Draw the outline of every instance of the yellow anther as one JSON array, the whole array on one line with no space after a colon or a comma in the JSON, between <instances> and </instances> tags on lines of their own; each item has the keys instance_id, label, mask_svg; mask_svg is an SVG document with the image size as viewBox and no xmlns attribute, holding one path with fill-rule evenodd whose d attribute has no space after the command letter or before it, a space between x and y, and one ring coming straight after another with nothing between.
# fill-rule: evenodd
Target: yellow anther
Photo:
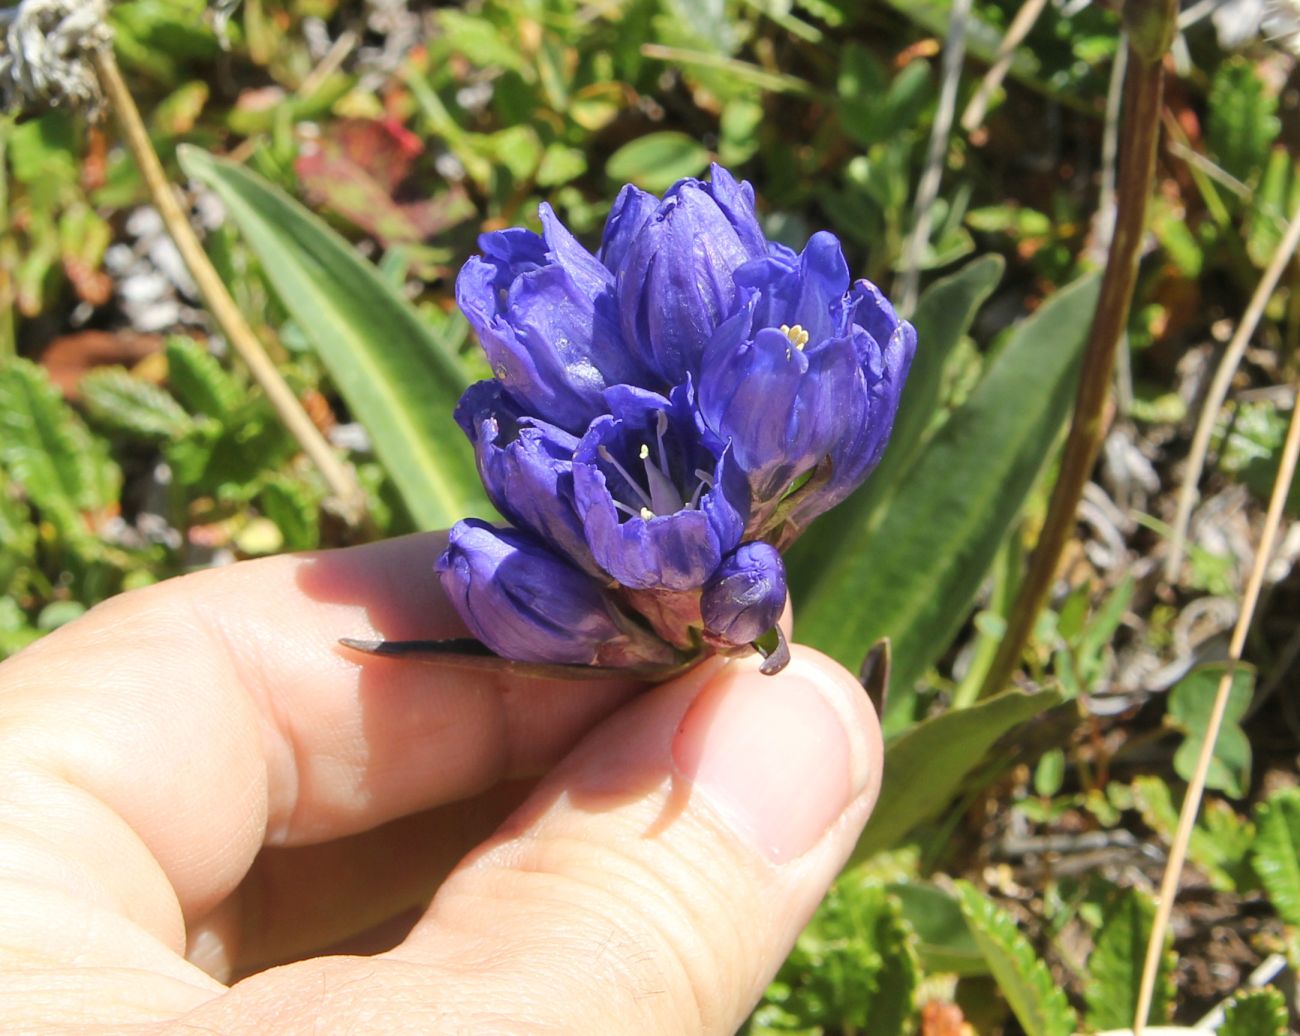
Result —
<instances>
[{"instance_id":1,"label":"yellow anther","mask_svg":"<svg viewBox=\"0 0 1300 1036\"><path fill-rule=\"evenodd\" d=\"M782 324L779 329L791 342L796 348L801 349L806 345L810 338L809 333L798 324L792 326L784 324Z\"/></svg>"},{"instance_id":2,"label":"yellow anther","mask_svg":"<svg viewBox=\"0 0 1300 1036\"><path fill-rule=\"evenodd\" d=\"M643 506L640 510L640 516L645 520L649 520L655 516L653 511L648 507Z\"/></svg>"},{"instance_id":3,"label":"yellow anther","mask_svg":"<svg viewBox=\"0 0 1300 1036\"><path fill-rule=\"evenodd\" d=\"M648 444L642 444L638 454L639 458L644 461L649 458L650 452Z\"/></svg>"}]
</instances>

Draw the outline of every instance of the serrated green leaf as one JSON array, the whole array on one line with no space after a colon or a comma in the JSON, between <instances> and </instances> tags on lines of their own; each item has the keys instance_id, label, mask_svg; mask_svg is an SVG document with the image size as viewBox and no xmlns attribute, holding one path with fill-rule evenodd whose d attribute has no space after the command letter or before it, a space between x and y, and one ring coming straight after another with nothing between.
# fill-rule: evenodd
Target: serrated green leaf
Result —
<instances>
[{"instance_id":1,"label":"serrated green leaf","mask_svg":"<svg viewBox=\"0 0 1300 1036\"><path fill-rule=\"evenodd\" d=\"M868 645L885 636L893 644L893 688L909 688L945 649L965 619L982 579L1053 446L1067 414L1082 348L1095 306L1098 280L1090 276L1054 294L1035 314L1018 327L967 400L916 455L902 484L875 523L854 529L839 542L836 563L826 566L803 602L796 599L801 639L855 668ZM905 694L894 696L902 705L887 711L887 730L896 731L910 722Z\"/></svg>"},{"instance_id":2,"label":"serrated green leaf","mask_svg":"<svg viewBox=\"0 0 1300 1036\"><path fill-rule=\"evenodd\" d=\"M1300 927L1300 789L1290 788L1275 792L1257 809L1256 822L1257 833L1252 861L1253 867L1279 916L1289 925Z\"/></svg>"},{"instance_id":3,"label":"serrated green leaf","mask_svg":"<svg viewBox=\"0 0 1300 1036\"><path fill-rule=\"evenodd\" d=\"M978 765L995 742L1013 728L1061 701L1061 696L1049 690L1030 695L1011 690L966 709L945 713L919 723L886 747L881 796L852 857L858 862L881 850L891 848L917 826L937 816L952 801L969 773Z\"/></svg>"},{"instance_id":4,"label":"serrated green leaf","mask_svg":"<svg viewBox=\"0 0 1300 1036\"><path fill-rule=\"evenodd\" d=\"M913 1011L913 1000L919 977L914 934L902 913L901 905L884 887L857 873L848 872L836 882L803 933L748 1030L751 1035L853 1029L879 1036L897 1036L905 1031Z\"/></svg>"},{"instance_id":5,"label":"serrated green leaf","mask_svg":"<svg viewBox=\"0 0 1300 1036\"><path fill-rule=\"evenodd\" d=\"M1214 799L1206 802L1204 819L1193 827L1188 854L1192 862L1206 874L1213 886L1221 891L1247 892L1254 884L1253 874L1246 859L1253 844L1254 826L1239 819L1229 806L1220 800ZM1178 823L1178 811L1169 788L1159 777L1143 776L1134 779L1131 788L1134 806L1141 812L1144 822L1168 844L1172 844Z\"/></svg>"},{"instance_id":6,"label":"serrated green leaf","mask_svg":"<svg viewBox=\"0 0 1300 1036\"><path fill-rule=\"evenodd\" d=\"M1070 1036L1076 1029L1077 1019L1062 990L1056 983L1046 965L1036 954L1009 914L969 883L959 880L957 887L960 904L972 934L982 951L999 988L1027 1036Z\"/></svg>"},{"instance_id":7,"label":"serrated green leaf","mask_svg":"<svg viewBox=\"0 0 1300 1036\"><path fill-rule=\"evenodd\" d=\"M346 242L295 201L247 169L187 146L178 153L185 172L211 187L220 196L286 308L308 336L348 406L369 431L377 455L389 471L416 523L424 528L444 527L463 517L493 513L482 492L469 445L451 415L468 378L465 367L412 308Z\"/></svg>"},{"instance_id":8,"label":"serrated green leaf","mask_svg":"<svg viewBox=\"0 0 1300 1036\"><path fill-rule=\"evenodd\" d=\"M1233 998L1225 1008L1223 1024L1217 1030L1218 1036L1287 1036L1289 1016L1285 997L1281 991L1271 986L1240 994Z\"/></svg>"},{"instance_id":9,"label":"serrated green leaf","mask_svg":"<svg viewBox=\"0 0 1300 1036\"><path fill-rule=\"evenodd\" d=\"M156 386L132 375L123 367L105 367L96 369L83 376L79 383L83 401L91 417L100 425L124 434L146 439L166 441L186 435L193 422L172 396Z\"/></svg>"},{"instance_id":10,"label":"serrated green leaf","mask_svg":"<svg viewBox=\"0 0 1300 1036\"><path fill-rule=\"evenodd\" d=\"M846 501L817 520L814 533L798 541L790 552L787 567L796 601L810 592L819 574L841 553L840 542L855 529L870 527L910 466L935 418L945 366L982 305L1001 278L1006 262L999 256L987 256L970 263L957 272L932 284L921 297L913 320L920 343L904 391L889 445L880 463L866 484Z\"/></svg>"},{"instance_id":11,"label":"serrated green leaf","mask_svg":"<svg viewBox=\"0 0 1300 1036\"><path fill-rule=\"evenodd\" d=\"M1155 904L1151 897L1135 888L1116 890L1106 909L1087 965L1089 980L1084 987L1088 1024L1098 1030L1128 1027L1135 1016L1147 942L1154 924ZM1166 948L1161 957L1149 1019L1167 1021L1174 1001L1175 990L1172 976L1176 960L1170 947L1171 941L1166 932Z\"/></svg>"},{"instance_id":12,"label":"serrated green leaf","mask_svg":"<svg viewBox=\"0 0 1300 1036\"><path fill-rule=\"evenodd\" d=\"M1206 778L1206 786L1235 798L1243 798L1249 789L1251 766L1251 745L1239 722L1248 708L1253 695L1255 677L1252 668L1242 664L1237 666L1223 720ZM1185 780L1190 780L1200 754L1218 686L1225 667L1222 663L1193 668L1170 692L1166 716L1169 723L1184 733L1184 740L1175 753L1174 771Z\"/></svg>"},{"instance_id":13,"label":"serrated green leaf","mask_svg":"<svg viewBox=\"0 0 1300 1036\"><path fill-rule=\"evenodd\" d=\"M66 406L42 369L26 360L12 359L0 363L0 462L37 508L67 536L81 538L88 532L81 515L101 510L115 500L121 474L108 456L104 443L91 435L81 418Z\"/></svg>"},{"instance_id":14,"label":"serrated green leaf","mask_svg":"<svg viewBox=\"0 0 1300 1036\"><path fill-rule=\"evenodd\" d=\"M912 881L888 885L890 892L898 899L905 917L916 933L918 958L925 972L930 974L949 973L964 976L987 975L988 966L966 923L959 904L949 893L933 885Z\"/></svg>"},{"instance_id":15,"label":"serrated green leaf","mask_svg":"<svg viewBox=\"0 0 1300 1036\"><path fill-rule=\"evenodd\" d=\"M190 338L173 335L166 343L165 350L168 366L168 383L175 396L191 414L206 416L218 422L226 422L248 394L239 383L202 344Z\"/></svg>"},{"instance_id":16,"label":"serrated green leaf","mask_svg":"<svg viewBox=\"0 0 1300 1036\"><path fill-rule=\"evenodd\" d=\"M1219 65L1211 86L1207 103L1206 140L1210 157L1235 178L1249 184L1261 171L1278 136L1280 125L1277 115L1277 100L1266 91L1255 64L1242 58L1230 58Z\"/></svg>"}]
</instances>

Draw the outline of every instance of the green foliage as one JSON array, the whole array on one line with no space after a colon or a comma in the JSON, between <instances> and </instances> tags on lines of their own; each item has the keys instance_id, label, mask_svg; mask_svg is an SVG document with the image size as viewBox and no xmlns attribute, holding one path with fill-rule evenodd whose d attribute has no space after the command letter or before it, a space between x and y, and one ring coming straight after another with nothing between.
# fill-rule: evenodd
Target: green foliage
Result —
<instances>
[{"instance_id":1,"label":"green foliage","mask_svg":"<svg viewBox=\"0 0 1300 1036\"><path fill-rule=\"evenodd\" d=\"M914 933L903 916L899 902L881 885L852 870L837 880L756 1011L748 1030L750 1036L784 1033L817 1033L847 1026L879 1036L898 1036L908 1030L919 975Z\"/></svg>"},{"instance_id":2,"label":"green foliage","mask_svg":"<svg viewBox=\"0 0 1300 1036\"><path fill-rule=\"evenodd\" d=\"M1248 892L1257 885L1249 859L1255 836L1255 825L1239 817L1224 801L1212 799L1205 803L1202 817L1193 828L1189 845L1189 859L1205 873L1214 887L1224 891ZM1178 810L1168 785L1158 777L1145 776L1134 779L1131 790L1133 801L1148 827L1157 832L1167 844L1172 844L1177 826Z\"/></svg>"},{"instance_id":3,"label":"green foliage","mask_svg":"<svg viewBox=\"0 0 1300 1036\"><path fill-rule=\"evenodd\" d=\"M166 442L188 435L194 423L176 400L164 390L132 375L122 367L106 367L91 371L80 382L82 396L90 416L97 424L111 431L138 438Z\"/></svg>"},{"instance_id":4,"label":"green foliage","mask_svg":"<svg viewBox=\"0 0 1300 1036\"><path fill-rule=\"evenodd\" d=\"M301 206L247 170L191 149L181 155L188 172L216 190L262 263L284 304L307 334L353 412L364 422L374 440L376 452L394 479L413 518L424 528L445 527L463 516L491 513L480 487L469 446L451 417L455 402L468 381L467 369L419 316L345 242Z\"/></svg>"},{"instance_id":5,"label":"green foliage","mask_svg":"<svg viewBox=\"0 0 1300 1036\"><path fill-rule=\"evenodd\" d=\"M1096 934L1094 948L1088 960L1088 980L1084 987L1088 1026L1098 1030L1124 1028L1131 1024L1137 1009L1139 989L1148 940L1154 924L1155 904L1152 898L1137 888L1117 890L1112 896ZM1175 993L1172 976L1176 961L1166 933L1166 949L1161 959L1149 1018L1162 1021L1167 1019L1173 1006Z\"/></svg>"},{"instance_id":6,"label":"green foliage","mask_svg":"<svg viewBox=\"0 0 1300 1036\"><path fill-rule=\"evenodd\" d=\"M1253 846L1252 864L1275 909L1284 921L1292 927L1300 927L1300 789L1291 788L1275 793L1257 809L1255 821L1258 833Z\"/></svg>"},{"instance_id":7,"label":"green foliage","mask_svg":"<svg viewBox=\"0 0 1300 1036\"><path fill-rule=\"evenodd\" d=\"M0 366L0 465L4 466L42 516L53 522L64 536L75 539L88 535L90 523L114 501L121 478L103 443L92 438L83 421L64 404L42 370L30 362L14 358Z\"/></svg>"},{"instance_id":8,"label":"green foliage","mask_svg":"<svg viewBox=\"0 0 1300 1036\"><path fill-rule=\"evenodd\" d=\"M1019 931L1010 915L972 885L964 881L957 883L958 898L972 935L982 951L1001 992L1027 1036L1069 1036L1076 1031L1076 1015L1044 962L1037 957L1031 945Z\"/></svg>"},{"instance_id":9,"label":"green foliage","mask_svg":"<svg viewBox=\"0 0 1300 1036\"><path fill-rule=\"evenodd\" d=\"M615 183L631 182L648 191L660 194L681 177L694 176L703 172L709 161L709 153L697 140L681 132L665 131L640 137L623 146L610 157L606 165L606 175Z\"/></svg>"},{"instance_id":10,"label":"green foliage","mask_svg":"<svg viewBox=\"0 0 1300 1036\"><path fill-rule=\"evenodd\" d=\"M895 701L886 716L888 730L904 729L910 719L907 691L950 641L967 615L972 599L998 547L1014 521L1060 429L1097 290L1095 278L1062 290L1014 331L968 399L919 452L885 512L872 525L855 527L841 542L839 563L822 571L803 601L796 600L808 642L853 667L867 644L888 636L893 647Z\"/></svg>"},{"instance_id":11,"label":"green foliage","mask_svg":"<svg viewBox=\"0 0 1300 1036\"><path fill-rule=\"evenodd\" d=\"M964 710L946 712L917 724L887 746L885 757L885 781L880 800L855 850L854 860L863 860L878 851L897 845L907 834L945 809L995 742L1007 732L1060 701L1060 696L1050 691L1030 695L1011 690Z\"/></svg>"},{"instance_id":12,"label":"green foliage","mask_svg":"<svg viewBox=\"0 0 1300 1036\"><path fill-rule=\"evenodd\" d=\"M1217 1031L1220 1036L1287 1036L1289 1016L1286 999L1281 991L1271 986L1237 995L1225 1008L1223 1023Z\"/></svg>"},{"instance_id":13,"label":"green foliage","mask_svg":"<svg viewBox=\"0 0 1300 1036\"><path fill-rule=\"evenodd\" d=\"M1244 798L1250 783L1251 749L1249 740L1239 724L1250 704L1254 689L1254 673L1248 666L1238 666L1233 678L1220 732L1215 743L1205 786L1236 798ZM1166 721L1185 735L1174 759L1174 770L1185 780L1190 780L1203 745L1215 697L1224 669L1222 664L1198 667L1181 680L1170 693Z\"/></svg>"},{"instance_id":14,"label":"green foliage","mask_svg":"<svg viewBox=\"0 0 1300 1036\"><path fill-rule=\"evenodd\" d=\"M1244 183L1253 183L1263 168L1279 132L1276 97L1267 94L1254 64L1239 58L1223 62L1216 71L1209 94L1206 139L1211 155L1224 170Z\"/></svg>"}]
</instances>

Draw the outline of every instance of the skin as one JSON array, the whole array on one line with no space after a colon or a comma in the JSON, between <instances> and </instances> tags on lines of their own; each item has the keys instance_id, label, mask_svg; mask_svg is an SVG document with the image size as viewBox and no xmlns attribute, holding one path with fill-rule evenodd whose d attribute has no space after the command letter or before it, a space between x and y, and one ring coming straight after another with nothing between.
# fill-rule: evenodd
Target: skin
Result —
<instances>
[{"instance_id":1,"label":"skin","mask_svg":"<svg viewBox=\"0 0 1300 1036\"><path fill-rule=\"evenodd\" d=\"M805 648L781 677L760 677L753 662L712 662L653 690L626 683L543 681L349 654L335 645L339 637L406 639L465 635L430 571L445 539L429 534L334 552L266 559L184 577L114 598L0 665L0 1032L384 1032L729 1033L742 1023L850 851L876 799L882 755L876 718L849 673ZM823 767L807 741L819 728L788 721L808 687L821 696L827 748ZM762 790L757 814L734 805Z\"/></svg>"}]
</instances>

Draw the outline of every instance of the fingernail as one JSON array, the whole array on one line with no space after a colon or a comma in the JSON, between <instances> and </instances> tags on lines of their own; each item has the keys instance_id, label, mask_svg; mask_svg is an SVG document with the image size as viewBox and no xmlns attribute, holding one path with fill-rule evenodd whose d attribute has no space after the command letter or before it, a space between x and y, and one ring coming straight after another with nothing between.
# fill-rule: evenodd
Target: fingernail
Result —
<instances>
[{"instance_id":1,"label":"fingernail","mask_svg":"<svg viewBox=\"0 0 1300 1036\"><path fill-rule=\"evenodd\" d=\"M736 665L726 666L691 704L675 735L671 753L677 770L736 833L774 862L783 863L807 852L866 786L868 774L864 736L852 700L814 667L795 663L779 676L767 677Z\"/></svg>"}]
</instances>

